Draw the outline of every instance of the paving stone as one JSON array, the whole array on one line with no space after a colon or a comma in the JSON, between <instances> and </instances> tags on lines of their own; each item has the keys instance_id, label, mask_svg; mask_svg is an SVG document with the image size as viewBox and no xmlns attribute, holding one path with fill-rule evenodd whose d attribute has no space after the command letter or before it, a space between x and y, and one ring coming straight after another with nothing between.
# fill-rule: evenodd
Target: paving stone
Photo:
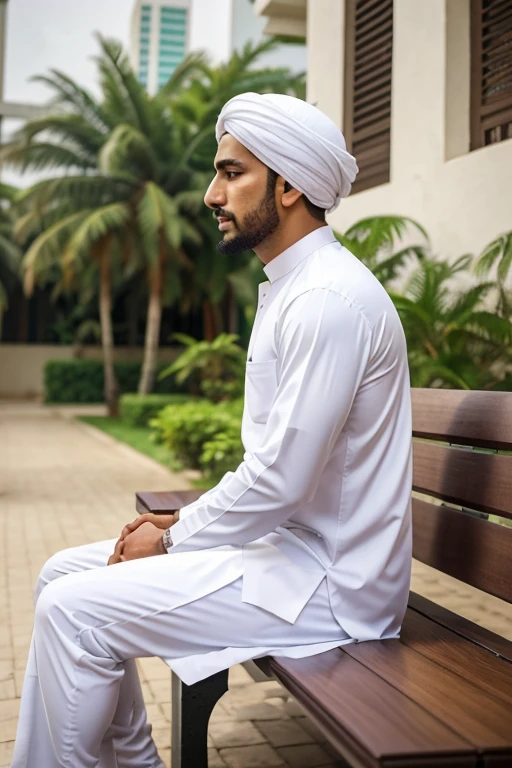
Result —
<instances>
[{"instance_id":1,"label":"paving stone","mask_svg":"<svg viewBox=\"0 0 512 768\"><path fill-rule=\"evenodd\" d=\"M284 766L285 764L275 750L266 743L261 745L233 748L220 750L220 755L229 768L272 768L276 766Z\"/></svg>"},{"instance_id":2,"label":"paving stone","mask_svg":"<svg viewBox=\"0 0 512 768\"><path fill-rule=\"evenodd\" d=\"M294 718L294 722L310 735L315 741L321 742L325 742L325 736L316 725L306 716L302 717Z\"/></svg>"},{"instance_id":3,"label":"paving stone","mask_svg":"<svg viewBox=\"0 0 512 768\"><path fill-rule=\"evenodd\" d=\"M2 741L0 744L0 768L8 768L10 765L14 748L14 741Z\"/></svg>"},{"instance_id":4,"label":"paving stone","mask_svg":"<svg viewBox=\"0 0 512 768\"><path fill-rule=\"evenodd\" d=\"M171 699L171 685L170 676L168 675L168 680L148 680L147 683L153 695L155 701L159 703L169 702Z\"/></svg>"},{"instance_id":5,"label":"paving stone","mask_svg":"<svg viewBox=\"0 0 512 768\"><path fill-rule=\"evenodd\" d=\"M254 682L251 676L245 669L242 665L236 665L229 670L229 687L250 684Z\"/></svg>"},{"instance_id":6,"label":"paving stone","mask_svg":"<svg viewBox=\"0 0 512 768\"><path fill-rule=\"evenodd\" d=\"M306 714L304 708L296 701L292 698L288 698L284 703L283 709L289 716L294 717L304 716Z\"/></svg>"},{"instance_id":7,"label":"paving stone","mask_svg":"<svg viewBox=\"0 0 512 768\"><path fill-rule=\"evenodd\" d=\"M152 735L156 745L159 752L164 749L170 748L171 744L171 732L170 725L168 724L164 727L152 728Z\"/></svg>"},{"instance_id":8,"label":"paving stone","mask_svg":"<svg viewBox=\"0 0 512 768\"><path fill-rule=\"evenodd\" d=\"M244 745L253 745L260 744L266 741L260 730L248 721L244 722L237 721L233 722L224 722L210 723L209 732L213 740L214 745L219 749Z\"/></svg>"},{"instance_id":9,"label":"paving stone","mask_svg":"<svg viewBox=\"0 0 512 768\"><path fill-rule=\"evenodd\" d=\"M241 720L275 720L283 718L283 712L277 707L265 701L265 702L249 704L240 707L235 714L236 719Z\"/></svg>"},{"instance_id":10,"label":"paving stone","mask_svg":"<svg viewBox=\"0 0 512 768\"><path fill-rule=\"evenodd\" d=\"M310 743L314 740L310 733L304 730L297 721L289 720L281 720L277 721L257 721L255 724L271 744L275 747L280 747L294 745L298 745Z\"/></svg>"},{"instance_id":11,"label":"paving stone","mask_svg":"<svg viewBox=\"0 0 512 768\"><path fill-rule=\"evenodd\" d=\"M332 764L332 758L323 748L316 744L304 744L306 745L280 747L276 750L279 755L286 763L294 768L315 768Z\"/></svg>"},{"instance_id":12,"label":"paving stone","mask_svg":"<svg viewBox=\"0 0 512 768\"><path fill-rule=\"evenodd\" d=\"M226 768L227 765L222 758L218 750L214 748L208 748L208 768Z\"/></svg>"}]
</instances>

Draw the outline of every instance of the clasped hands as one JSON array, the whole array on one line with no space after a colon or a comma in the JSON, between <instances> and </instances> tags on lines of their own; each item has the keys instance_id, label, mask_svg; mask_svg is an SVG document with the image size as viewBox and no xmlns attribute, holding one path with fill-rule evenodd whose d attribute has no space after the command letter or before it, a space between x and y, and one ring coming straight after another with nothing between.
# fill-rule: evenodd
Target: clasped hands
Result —
<instances>
[{"instance_id":1,"label":"clasped hands","mask_svg":"<svg viewBox=\"0 0 512 768\"><path fill-rule=\"evenodd\" d=\"M114 549L114 553L110 556L107 565L111 565L131 560L163 554L167 554L162 538L164 531L179 521L179 510L174 513L166 515L159 515L151 513L144 513L124 527Z\"/></svg>"}]
</instances>

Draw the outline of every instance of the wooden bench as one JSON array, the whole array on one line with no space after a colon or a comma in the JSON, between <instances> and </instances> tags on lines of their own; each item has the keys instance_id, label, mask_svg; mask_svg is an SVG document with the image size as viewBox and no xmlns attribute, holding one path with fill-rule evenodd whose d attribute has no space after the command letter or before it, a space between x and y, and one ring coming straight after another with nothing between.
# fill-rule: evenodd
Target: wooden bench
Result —
<instances>
[{"instance_id":1,"label":"wooden bench","mask_svg":"<svg viewBox=\"0 0 512 768\"><path fill-rule=\"evenodd\" d=\"M268 674L274 676L297 700L350 767L369 768L512 768L512 643L412 592L400 640L374 641L350 645L313 657L298 660L267 658L258 663ZM497 451L512 451L512 393L474 392L413 389L414 485L413 510L414 557L438 570L494 596L512 603L512 529L487 519L494 514L512 520L512 456ZM227 672L222 672L189 688L173 678L173 767L200 768L207 766L206 734L209 715L218 698L227 690ZM137 493L137 510L163 513L187 503L201 495L196 490L175 494Z\"/></svg>"}]
</instances>

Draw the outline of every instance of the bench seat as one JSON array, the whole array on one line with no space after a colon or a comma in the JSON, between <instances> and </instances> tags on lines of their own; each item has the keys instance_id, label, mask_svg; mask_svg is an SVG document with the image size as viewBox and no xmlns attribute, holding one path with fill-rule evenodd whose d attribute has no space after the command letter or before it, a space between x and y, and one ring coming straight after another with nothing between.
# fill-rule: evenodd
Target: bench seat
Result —
<instances>
[{"instance_id":1,"label":"bench seat","mask_svg":"<svg viewBox=\"0 0 512 768\"><path fill-rule=\"evenodd\" d=\"M457 616L453 626L451 613L412 593L400 640L374 641L350 645L307 659L265 659L263 668L279 680L294 696L330 742L351 765L367 768L405 768L462 766L466 768L504 768L512 765L512 644L484 629L480 638L474 638L473 624Z\"/></svg>"}]
</instances>

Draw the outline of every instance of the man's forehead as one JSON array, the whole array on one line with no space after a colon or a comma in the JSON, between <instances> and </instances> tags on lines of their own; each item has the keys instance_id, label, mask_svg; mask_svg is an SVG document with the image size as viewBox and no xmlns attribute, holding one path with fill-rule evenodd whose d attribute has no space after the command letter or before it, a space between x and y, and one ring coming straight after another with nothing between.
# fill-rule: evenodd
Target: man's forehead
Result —
<instances>
[{"instance_id":1,"label":"man's forehead","mask_svg":"<svg viewBox=\"0 0 512 768\"><path fill-rule=\"evenodd\" d=\"M219 163L228 159L236 160L245 165L251 163L260 163L260 161L243 145L229 133L225 133L221 138L218 145L218 149L215 158L214 164L217 167Z\"/></svg>"}]
</instances>

